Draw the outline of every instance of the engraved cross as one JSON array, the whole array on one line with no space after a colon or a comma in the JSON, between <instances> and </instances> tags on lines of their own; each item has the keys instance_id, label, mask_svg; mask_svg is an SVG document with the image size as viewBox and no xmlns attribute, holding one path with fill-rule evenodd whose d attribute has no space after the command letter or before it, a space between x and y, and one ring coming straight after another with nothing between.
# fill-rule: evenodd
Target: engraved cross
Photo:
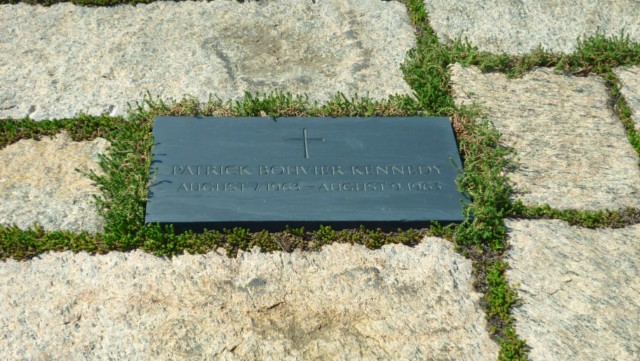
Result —
<instances>
[{"instance_id":1,"label":"engraved cross","mask_svg":"<svg viewBox=\"0 0 640 361\"><path fill-rule=\"evenodd\" d=\"M304 128L302 129L303 133L303 134L302 138L286 138L286 140L294 140L298 141L299 140L303 140L304 152L304 158L309 158L309 154L308 143L310 141L320 141L325 142L325 138L318 138L308 137L308 129Z\"/></svg>"}]
</instances>

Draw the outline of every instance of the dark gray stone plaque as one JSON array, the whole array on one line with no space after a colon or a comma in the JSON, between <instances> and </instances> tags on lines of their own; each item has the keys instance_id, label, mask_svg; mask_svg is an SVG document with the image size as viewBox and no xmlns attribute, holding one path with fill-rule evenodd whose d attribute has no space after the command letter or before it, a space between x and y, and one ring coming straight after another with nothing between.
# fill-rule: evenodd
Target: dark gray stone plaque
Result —
<instances>
[{"instance_id":1,"label":"dark gray stone plaque","mask_svg":"<svg viewBox=\"0 0 640 361\"><path fill-rule=\"evenodd\" d=\"M391 229L428 226L432 220L444 223L461 221L464 196L458 192L455 181L462 167L449 118L263 118L156 117L153 132L155 140L151 173L152 179L146 213L146 223L174 224L178 231L243 227L255 230L283 230L286 225L314 229L323 224L338 228L350 228L362 225L373 228Z\"/></svg>"}]
</instances>

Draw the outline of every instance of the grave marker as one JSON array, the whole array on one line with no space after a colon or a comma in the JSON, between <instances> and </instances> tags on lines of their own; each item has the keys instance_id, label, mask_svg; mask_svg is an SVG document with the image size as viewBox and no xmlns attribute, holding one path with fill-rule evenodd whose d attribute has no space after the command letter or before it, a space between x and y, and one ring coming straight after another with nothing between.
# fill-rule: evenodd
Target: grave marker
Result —
<instances>
[{"instance_id":1,"label":"grave marker","mask_svg":"<svg viewBox=\"0 0 640 361\"><path fill-rule=\"evenodd\" d=\"M243 227L259 230L282 230L287 226L314 229L321 225L329 225L335 228L367 227L389 229L429 226L431 221L446 223L463 221L462 202L467 198L458 192L455 182L461 163L449 118L264 118L156 117L153 132L155 139L152 166L152 180L146 212L146 223L174 224L178 231Z\"/></svg>"}]
</instances>

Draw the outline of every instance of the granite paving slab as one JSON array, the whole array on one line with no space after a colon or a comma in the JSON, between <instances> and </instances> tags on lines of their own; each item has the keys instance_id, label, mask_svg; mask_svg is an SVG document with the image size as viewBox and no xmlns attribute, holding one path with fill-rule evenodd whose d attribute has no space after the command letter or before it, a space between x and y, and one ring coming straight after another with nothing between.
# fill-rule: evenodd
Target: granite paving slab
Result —
<instances>
[{"instance_id":1,"label":"granite paving slab","mask_svg":"<svg viewBox=\"0 0 640 361\"><path fill-rule=\"evenodd\" d=\"M519 54L528 53L540 46L545 50L564 53L570 53L575 50L578 40L593 35L598 31L608 36L619 36L623 30L634 41L640 41L640 3L636 0L587 0L565 1L542 0L538 1L503 0L450 1L446 0L424 0L430 22L441 42L450 42L458 38L466 39L481 50L496 53Z\"/></svg>"},{"instance_id":2,"label":"granite paving slab","mask_svg":"<svg viewBox=\"0 0 640 361\"><path fill-rule=\"evenodd\" d=\"M0 264L0 320L4 335L0 340L0 353L9 359L50 359L205 360L217 359L232 360L260 359L265 360L356 360L496 360L499 346L488 337L484 314L479 304L480 294L473 291L471 262L455 252L451 243L440 238L426 238L414 248L391 244L374 251L359 245L336 244L324 247L322 251L262 254L258 252L242 253L234 259L213 252L203 255L188 255L164 259L138 251L94 256L67 252L46 254L28 262L8 261Z\"/></svg>"},{"instance_id":3,"label":"granite paving slab","mask_svg":"<svg viewBox=\"0 0 640 361\"><path fill-rule=\"evenodd\" d=\"M621 122L614 114L608 103L608 92L602 78L596 76L582 77L558 75L551 69L541 68L528 73L519 79L507 79L503 73L483 73L475 67L465 68L456 63L451 68L453 93L458 104L480 104L488 118L501 134L502 144L515 150L518 168L508 174L515 189L515 198L529 205L549 204L552 208L586 210L640 208L640 159L628 140Z\"/></svg>"},{"instance_id":4,"label":"granite paving slab","mask_svg":"<svg viewBox=\"0 0 640 361\"><path fill-rule=\"evenodd\" d=\"M222 0L209 2L166 2L108 7L83 7L65 3L46 7L21 4L0 6L0 117L44 119L70 117L78 113L122 115L127 111L127 103L141 100L148 92L154 97L182 99L186 94L206 101L211 94L224 100L242 98L246 92L260 93L278 90L298 94L307 93L312 100L326 101L340 91L348 97L357 95L380 99L396 94L413 94L399 70L407 51L415 45L415 36L404 5L394 1L362 0L337 0L315 1L282 0L245 2Z\"/></svg>"},{"instance_id":5,"label":"granite paving slab","mask_svg":"<svg viewBox=\"0 0 640 361\"><path fill-rule=\"evenodd\" d=\"M96 185L86 176L81 173L90 171L101 172L98 163L100 154L105 154L109 145L105 139L99 138L92 141L76 142L70 139L64 132L54 137L45 137L41 140L21 140L0 150L0 225L15 225L24 229L31 227L37 223L47 230L62 230L100 232L103 226L103 220L98 214L93 198L98 192Z\"/></svg>"},{"instance_id":6,"label":"granite paving slab","mask_svg":"<svg viewBox=\"0 0 640 361\"><path fill-rule=\"evenodd\" d=\"M620 229L589 229L571 226L560 220L506 220L510 248L507 259L510 265L507 275L508 282L515 287L523 304L512 311L516 321L516 330L531 348L530 360L640 360L640 294L640 224Z\"/></svg>"},{"instance_id":7,"label":"granite paving slab","mask_svg":"<svg viewBox=\"0 0 640 361\"><path fill-rule=\"evenodd\" d=\"M632 120L633 118L636 131L640 131L640 66L635 66L633 67L628 67L615 69L614 71L620 80L621 84L621 92L632 111Z\"/></svg>"}]
</instances>

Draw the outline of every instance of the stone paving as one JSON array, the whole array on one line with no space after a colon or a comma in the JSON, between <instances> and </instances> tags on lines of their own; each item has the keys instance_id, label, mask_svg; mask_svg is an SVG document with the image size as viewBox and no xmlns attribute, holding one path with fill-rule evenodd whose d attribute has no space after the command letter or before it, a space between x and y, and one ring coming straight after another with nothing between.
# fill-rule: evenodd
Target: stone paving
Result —
<instances>
[{"instance_id":1,"label":"stone paving","mask_svg":"<svg viewBox=\"0 0 640 361\"><path fill-rule=\"evenodd\" d=\"M578 0L561 2L557 1L502 1L488 0L464 1L430 0L424 2L429 15L430 23L442 42L450 42L459 38L468 41L482 50L494 53L519 54L529 53L539 47L548 51L563 53L569 53L576 49L578 40L582 40L599 32L608 36L619 36L622 32L635 41L640 41L640 8L636 0Z\"/></svg>"},{"instance_id":2,"label":"stone paving","mask_svg":"<svg viewBox=\"0 0 640 361\"><path fill-rule=\"evenodd\" d=\"M476 103L482 106L487 117L501 134L503 145L515 150L518 167L509 176L515 188L515 197L528 205L548 204L556 209L579 209L584 210L640 208L640 158L629 142L622 124L608 104L608 95L603 79L597 76L581 77L558 75L549 69L538 69L527 74L521 79L507 79L504 74L494 73L482 74L477 68L465 68L455 63L451 68L451 78L454 96L459 104L469 105Z\"/></svg>"},{"instance_id":3,"label":"stone paving","mask_svg":"<svg viewBox=\"0 0 640 361\"><path fill-rule=\"evenodd\" d=\"M99 155L105 154L109 144L102 137L89 142L75 142L63 133L53 137L46 137L39 141L28 139L20 141L0 150L0 168L2 172L0 179L0 225L16 224L23 229L38 224L47 230L64 230L99 232L102 228L103 222L97 211L92 196L99 194L96 185L84 175L91 171L101 173L98 163Z\"/></svg>"},{"instance_id":4,"label":"stone paving","mask_svg":"<svg viewBox=\"0 0 640 361\"><path fill-rule=\"evenodd\" d=\"M216 253L165 260L138 252L101 255L50 253L26 262L8 261L0 264L0 324L5 332L0 341L0 355L6 359L253 359L412 359L497 360L499 346L490 336L478 293L474 291L471 265L444 239L426 238L418 247L387 246L377 252L351 245L332 245L317 253L243 253L235 260ZM212 92L224 99L240 99L245 91L260 92L279 90L309 94L322 102L337 92L367 94L379 100L393 94L412 94L399 68L407 51L416 43L404 5L393 1L357 0L239 2L235 1L167 3L109 8L82 8L67 3L47 8L0 4L0 118L30 116L37 120L69 117L81 112L123 114L127 103L139 100L146 92L180 99L185 93L205 100ZM453 93L458 104L476 104L502 134L501 143L513 150L517 167L508 173L518 199L529 205L547 204L556 209L594 210L640 208L640 161L609 101L609 91L600 76L576 77L538 68L515 80L455 64L450 67ZM640 360L640 225L614 229L585 229L557 220L510 220L506 221L509 244L507 277L522 301L513 311L518 334L528 342L531 360ZM623 31L640 42L640 4L633 0L564 2L474 1L461 2L425 1L431 24L443 43L462 35L482 50L511 54L527 53L539 45L557 52L572 52L579 38L599 30L611 35ZM0 150L0 224L16 223L24 228L37 221L48 229L100 231L101 223L88 201L96 187L73 169L95 169L97 155L108 149L107 141L73 142L65 134L39 141L22 140ZM640 68L615 69L636 124L640 129Z\"/></svg>"},{"instance_id":5,"label":"stone paving","mask_svg":"<svg viewBox=\"0 0 640 361\"><path fill-rule=\"evenodd\" d=\"M243 98L245 91L264 93L277 90L309 95L315 100L326 101L340 91L350 98L355 94L380 99L395 94L411 94L411 90L404 81L399 67L407 51L415 45L415 36L403 6L396 2L349 0L311 1L282 0L239 4L235 1L192 2L158 2L130 7L90 8L64 3L45 8L26 5L0 5L0 21L3 25L0 41L0 84L12 84L0 87L0 117L43 119L74 116L78 113L124 115L131 101L142 99L148 92L154 97L180 99L187 95L206 101L210 95L226 100Z\"/></svg>"},{"instance_id":6,"label":"stone paving","mask_svg":"<svg viewBox=\"0 0 640 361\"><path fill-rule=\"evenodd\" d=\"M514 310L518 331L531 348L530 356L531 360L635 360L640 353L640 289L638 281L640 274L639 262L640 258L640 224L620 229L599 229L595 230L569 226L566 222L555 220L508 220L506 224L511 246L507 260L512 267L507 278L511 284L517 285L522 304Z\"/></svg>"},{"instance_id":7,"label":"stone paving","mask_svg":"<svg viewBox=\"0 0 640 361\"><path fill-rule=\"evenodd\" d=\"M208 359L241 360L253 359L286 360L314 359L421 360L425 359L458 360L496 360L499 347L489 338L483 314L478 303L480 295L473 291L470 261L455 253L448 241L430 237L414 248L395 245L376 251L367 250L364 246L331 245L318 252L243 253L236 259L213 253L199 256L182 256L167 260L139 252L92 256L67 252L48 254L30 262L9 261L0 268L0 294L4 295L0 307L0 323L9 335L0 339L0 351L6 359L43 359L49 354L58 359L148 359L179 360Z\"/></svg>"}]
</instances>

